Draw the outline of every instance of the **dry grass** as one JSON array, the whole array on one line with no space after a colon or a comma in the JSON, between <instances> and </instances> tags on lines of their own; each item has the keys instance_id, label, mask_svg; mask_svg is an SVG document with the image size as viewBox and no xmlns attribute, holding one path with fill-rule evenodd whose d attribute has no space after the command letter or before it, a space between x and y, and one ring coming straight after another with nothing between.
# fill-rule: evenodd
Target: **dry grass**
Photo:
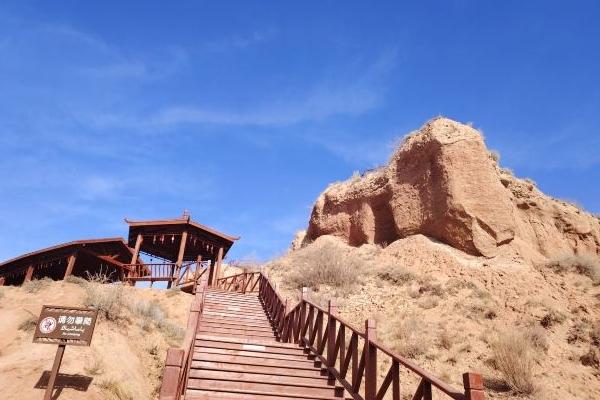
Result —
<instances>
[{"instance_id":1,"label":"dry grass","mask_svg":"<svg viewBox=\"0 0 600 400\"><path fill-rule=\"evenodd\" d=\"M75 284L82 286L84 286L89 282L83 278L76 276L72 275L68 275L64 280L65 282Z\"/></svg>"},{"instance_id":2,"label":"dry grass","mask_svg":"<svg viewBox=\"0 0 600 400\"><path fill-rule=\"evenodd\" d=\"M36 293L45 288L51 283L53 282L52 279L48 278L44 278L42 279L34 279L30 281L24 282L20 289L24 290L27 293Z\"/></svg>"},{"instance_id":3,"label":"dry grass","mask_svg":"<svg viewBox=\"0 0 600 400\"><path fill-rule=\"evenodd\" d=\"M408 316L410 317L400 318L390 325L389 338L391 344L395 351L404 356L410 358L415 358L424 355L430 346L429 340L424 335L425 330L422 322L414 316Z\"/></svg>"},{"instance_id":4,"label":"dry grass","mask_svg":"<svg viewBox=\"0 0 600 400\"><path fill-rule=\"evenodd\" d=\"M169 321L165 312L158 303L141 300L127 302L127 307L133 315L140 318L139 326L146 331L151 331L153 327L157 328L168 338L175 341L179 341L183 338L185 331L183 328Z\"/></svg>"},{"instance_id":5,"label":"dry grass","mask_svg":"<svg viewBox=\"0 0 600 400\"><path fill-rule=\"evenodd\" d=\"M111 397L116 400L133 400L133 397L130 392L128 388L122 383L112 379L107 379L100 382L98 386L106 392Z\"/></svg>"},{"instance_id":6,"label":"dry grass","mask_svg":"<svg viewBox=\"0 0 600 400\"><path fill-rule=\"evenodd\" d=\"M295 288L309 287L318 290L319 286L325 285L346 291L350 290L358 280L364 269L362 260L353 257L349 257L345 250L331 243L325 243L320 247L307 247L296 252L294 259L296 263L295 267L285 273L283 277L287 284Z\"/></svg>"},{"instance_id":7,"label":"dry grass","mask_svg":"<svg viewBox=\"0 0 600 400\"><path fill-rule=\"evenodd\" d=\"M590 278L594 285L600 285L600 257L590 254L583 254L579 255L564 255L553 258L547 263L547 267L551 268L558 273L575 272L586 276Z\"/></svg>"},{"instance_id":8,"label":"dry grass","mask_svg":"<svg viewBox=\"0 0 600 400\"><path fill-rule=\"evenodd\" d=\"M101 359L99 359L95 358L91 364L87 366L84 366L84 370L87 374L95 376L103 374L105 370L104 365Z\"/></svg>"},{"instance_id":9,"label":"dry grass","mask_svg":"<svg viewBox=\"0 0 600 400\"><path fill-rule=\"evenodd\" d=\"M377 277L385 281L390 282L394 284L403 285L412 281L416 279L416 277L413 273L398 265L390 263L387 263L382 265L378 268Z\"/></svg>"},{"instance_id":10,"label":"dry grass","mask_svg":"<svg viewBox=\"0 0 600 400\"><path fill-rule=\"evenodd\" d=\"M1 299L5 296L4 289L2 288L0 288L0 299Z\"/></svg>"},{"instance_id":11,"label":"dry grass","mask_svg":"<svg viewBox=\"0 0 600 400\"><path fill-rule=\"evenodd\" d=\"M532 345L530 341L526 336L519 332L507 332L499 334L498 338L492 345L494 365L502 374L507 384L516 392L522 394L530 394L534 392L536 388L533 381L533 371L534 361L531 350Z\"/></svg>"},{"instance_id":12,"label":"dry grass","mask_svg":"<svg viewBox=\"0 0 600 400\"><path fill-rule=\"evenodd\" d=\"M87 287L86 293L86 297L84 300L84 305L98 309L100 315L104 316L108 321L116 321L122 318L122 314L125 304L125 299L122 285L108 285L95 282L90 282Z\"/></svg>"},{"instance_id":13,"label":"dry grass","mask_svg":"<svg viewBox=\"0 0 600 400\"><path fill-rule=\"evenodd\" d=\"M540 323L544 328L549 328L556 325L561 324L566 320L566 315L561 312L554 309L551 309L541 318Z\"/></svg>"},{"instance_id":14,"label":"dry grass","mask_svg":"<svg viewBox=\"0 0 600 400\"><path fill-rule=\"evenodd\" d=\"M34 315L32 314L29 316L19 324L18 329L18 330L26 332L32 332L36 329L37 323L38 318Z\"/></svg>"}]
</instances>

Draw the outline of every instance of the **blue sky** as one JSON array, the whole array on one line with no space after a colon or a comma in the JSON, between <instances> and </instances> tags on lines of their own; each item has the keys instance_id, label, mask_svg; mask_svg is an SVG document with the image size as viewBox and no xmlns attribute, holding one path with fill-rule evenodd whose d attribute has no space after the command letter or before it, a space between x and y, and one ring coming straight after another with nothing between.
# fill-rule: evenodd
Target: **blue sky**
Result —
<instances>
[{"instance_id":1,"label":"blue sky","mask_svg":"<svg viewBox=\"0 0 600 400\"><path fill-rule=\"evenodd\" d=\"M230 254L232 258L268 258L285 251L295 231L306 226L313 201L328 183L385 163L398 139L438 114L473 124L484 131L488 146L501 152L501 164L535 180L541 189L554 196L575 200L591 211L600 212L600 3L592 1L555 2L551 1L287 2L156 2L4 1L0 6L0 234L0 260L59 242L82 238L127 235L123 218L140 219L178 216L188 208L195 220L243 237Z\"/></svg>"}]
</instances>

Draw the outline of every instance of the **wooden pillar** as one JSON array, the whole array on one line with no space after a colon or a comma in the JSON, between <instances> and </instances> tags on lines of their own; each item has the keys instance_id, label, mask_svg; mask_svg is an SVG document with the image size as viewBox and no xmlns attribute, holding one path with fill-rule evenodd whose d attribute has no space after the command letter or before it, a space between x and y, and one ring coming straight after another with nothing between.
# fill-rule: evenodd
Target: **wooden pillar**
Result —
<instances>
[{"instance_id":1,"label":"wooden pillar","mask_svg":"<svg viewBox=\"0 0 600 400\"><path fill-rule=\"evenodd\" d=\"M130 264L132 264L133 271L128 271L128 276L133 274L133 278L137 276L138 268L134 265L138 263L139 254L141 246L143 241L143 237L141 233L140 232L137 236L133 255ZM133 282L133 285L135 285L135 282Z\"/></svg>"},{"instance_id":2,"label":"wooden pillar","mask_svg":"<svg viewBox=\"0 0 600 400\"><path fill-rule=\"evenodd\" d=\"M63 279L66 278L71 275L74 267L77 255L77 253L74 253L68 257L68 261L65 273Z\"/></svg>"},{"instance_id":3,"label":"wooden pillar","mask_svg":"<svg viewBox=\"0 0 600 400\"><path fill-rule=\"evenodd\" d=\"M466 400L484 400L485 397L484 392L483 380L480 374L474 373L464 373L463 376L463 381L465 392L465 396Z\"/></svg>"},{"instance_id":4,"label":"wooden pillar","mask_svg":"<svg viewBox=\"0 0 600 400\"><path fill-rule=\"evenodd\" d=\"M178 391L178 387L184 361L184 350L179 348L168 348L165 365L163 372L162 382L159 397L160 400L176 400L180 398Z\"/></svg>"},{"instance_id":5,"label":"wooden pillar","mask_svg":"<svg viewBox=\"0 0 600 400\"><path fill-rule=\"evenodd\" d=\"M376 324L374 320L369 319L365 321L365 396L365 400L375 400L377 393L377 348L372 342L376 340Z\"/></svg>"},{"instance_id":6,"label":"wooden pillar","mask_svg":"<svg viewBox=\"0 0 600 400\"><path fill-rule=\"evenodd\" d=\"M335 354L336 328L336 320L333 315L337 313L337 306L334 300L329 300L328 307L328 313L327 336L327 366L331 367L335 367L336 359ZM342 348L340 351L344 351Z\"/></svg>"},{"instance_id":7,"label":"wooden pillar","mask_svg":"<svg viewBox=\"0 0 600 400\"><path fill-rule=\"evenodd\" d=\"M31 281L33 276L34 270L34 269L33 265L30 265L27 269L24 281L25 282Z\"/></svg>"},{"instance_id":8,"label":"wooden pillar","mask_svg":"<svg viewBox=\"0 0 600 400\"><path fill-rule=\"evenodd\" d=\"M201 254L197 256L196 264L196 268L194 273L194 277L192 293L195 294L197 289L198 282L198 278L200 273L202 258Z\"/></svg>"},{"instance_id":9,"label":"wooden pillar","mask_svg":"<svg viewBox=\"0 0 600 400\"><path fill-rule=\"evenodd\" d=\"M184 230L181 237L180 245L177 260L174 267L172 271L172 280L168 283L167 288L171 288L172 284L179 278L179 275L183 261L186 246L187 242L188 233Z\"/></svg>"},{"instance_id":10,"label":"wooden pillar","mask_svg":"<svg viewBox=\"0 0 600 400\"><path fill-rule=\"evenodd\" d=\"M223 256L224 251L223 247L220 247L218 251L217 259L216 260L215 271L213 281L213 285L216 285L218 279L220 279L222 274L221 267Z\"/></svg>"}]
</instances>

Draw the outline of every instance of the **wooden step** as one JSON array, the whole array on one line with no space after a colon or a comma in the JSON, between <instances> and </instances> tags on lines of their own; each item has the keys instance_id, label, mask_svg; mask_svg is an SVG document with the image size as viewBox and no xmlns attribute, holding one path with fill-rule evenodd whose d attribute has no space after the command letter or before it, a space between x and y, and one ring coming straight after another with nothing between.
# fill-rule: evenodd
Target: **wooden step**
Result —
<instances>
[{"instance_id":1,"label":"wooden step","mask_svg":"<svg viewBox=\"0 0 600 400\"><path fill-rule=\"evenodd\" d=\"M234 381L249 382L268 382L272 384L306 385L314 387L336 387L336 382L335 378L321 377L307 377L289 376L273 374L262 374L251 372L217 371L213 370L191 369L189 375L190 378Z\"/></svg>"},{"instance_id":2,"label":"wooden step","mask_svg":"<svg viewBox=\"0 0 600 400\"><path fill-rule=\"evenodd\" d=\"M255 357L282 360L288 361L291 360L296 360L301 361L306 359L305 355L298 355L282 354L274 353L258 352L239 350L222 349L216 348L201 347L194 350L195 354L201 353L214 354L221 354L235 356Z\"/></svg>"},{"instance_id":3,"label":"wooden step","mask_svg":"<svg viewBox=\"0 0 600 400\"><path fill-rule=\"evenodd\" d=\"M302 369L288 368L279 366L275 367L262 365L244 364L237 364L221 362L199 361L192 361L191 368L194 369L199 369L234 372L243 372L256 373L270 375L291 376L315 378L318 377L327 378L329 375L326 369L322 368L320 369L316 368Z\"/></svg>"},{"instance_id":4,"label":"wooden step","mask_svg":"<svg viewBox=\"0 0 600 400\"><path fill-rule=\"evenodd\" d=\"M201 379L190 378L188 381L188 389L210 390L217 391L234 393L284 395L289 396L291 395L313 397L323 396L330 397L342 397L344 393L343 388L332 386L317 386L300 384L290 385L279 384L272 381L247 381L239 379L235 380Z\"/></svg>"},{"instance_id":5,"label":"wooden step","mask_svg":"<svg viewBox=\"0 0 600 400\"><path fill-rule=\"evenodd\" d=\"M270 353L277 354L282 354L298 356L306 358L307 356L304 349L299 347L294 348L284 347L277 347L280 343L275 341L267 342L259 340L260 344L248 343L235 343L223 341L227 339L240 339L238 338L220 337L221 341L211 340L195 340L195 348L214 348L238 351L244 351L262 354Z\"/></svg>"},{"instance_id":6,"label":"wooden step","mask_svg":"<svg viewBox=\"0 0 600 400\"><path fill-rule=\"evenodd\" d=\"M185 400L209 400L213 399L218 400L296 400L300 399L313 400L339 400L341 397L325 397L321 396L317 397L276 395L253 393L252 394L246 393L237 393L219 392L207 390L196 390L192 389L185 392Z\"/></svg>"},{"instance_id":7,"label":"wooden step","mask_svg":"<svg viewBox=\"0 0 600 400\"><path fill-rule=\"evenodd\" d=\"M265 322L240 321L235 319L229 318L225 318L213 316L205 316L203 315L200 323L209 322L215 324L220 324L224 326L226 325L230 326L249 327L268 328L272 329L272 326L270 322L265 323Z\"/></svg>"},{"instance_id":8,"label":"wooden step","mask_svg":"<svg viewBox=\"0 0 600 400\"><path fill-rule=\"evenodd\" d=\"M270 326L248 326L237 324L230 324L223 322L214 322L206 320L202 320L198 327L202 328L206 327L208 329L215 328L225 330L245 330L257 332L271 333L274 334L274 329Z\"/></svg>"},{"instance_id":9,"label":"wooden step","mask_svg":"<svg viewBox=\"0 0 600 400\"><path fill-rule=\"evenodd\" d=\"M246 344L257 345L262 345L270 347L286 348L295 349L303 351L303 348L299 344L267 341L260 341L252 340L241 338L220 338L219 336L213 335L198 334L195 339L199 340L212 341L230 343Z\"/></svg>"},{"instance_id":10,"label":"wooden step","mask_svg":"<svg viewBox=\"0 0 600 400\"><path fill-rule=\"evenodd\" d=\"M321 368L322 364L319 360L287 360L283 363L282 360L262 357L257 357L237 356L217 354L194 352L193 355L193 360L198 361L218 362L227 363L237 363L241 365L255 365L272 367L310 369Z\"/></svg>"}]
</instances>

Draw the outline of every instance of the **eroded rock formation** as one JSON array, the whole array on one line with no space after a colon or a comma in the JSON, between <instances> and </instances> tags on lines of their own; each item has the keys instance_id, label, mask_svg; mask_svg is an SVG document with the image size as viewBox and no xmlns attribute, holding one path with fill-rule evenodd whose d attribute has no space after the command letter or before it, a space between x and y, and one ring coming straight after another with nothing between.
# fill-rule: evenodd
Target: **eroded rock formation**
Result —
<instances>
[{"instance_id":1,"label":"eroded rock formation","mask_svg":"<svg viewBox=\"0 0 600 400\"><path fill-rule=\"evenodd\" d=\"M481 134L471 127L445 118L438 118L428 122L418 131L408 136L395 152L387 166L346 182L333 184L320 195L314 207L304 242L309 242L323 235L334 235L355 246L367 243L391 243L398 239L419 233L434 238L472 255L493 257L503 250L531 261L543 256L551 256L561 253L586 252L600 255L600 220L570 204L553 199L540 192L531 182L513 177L508 171L500 169L485 145Z\"/></svg>"}]
</instances>

